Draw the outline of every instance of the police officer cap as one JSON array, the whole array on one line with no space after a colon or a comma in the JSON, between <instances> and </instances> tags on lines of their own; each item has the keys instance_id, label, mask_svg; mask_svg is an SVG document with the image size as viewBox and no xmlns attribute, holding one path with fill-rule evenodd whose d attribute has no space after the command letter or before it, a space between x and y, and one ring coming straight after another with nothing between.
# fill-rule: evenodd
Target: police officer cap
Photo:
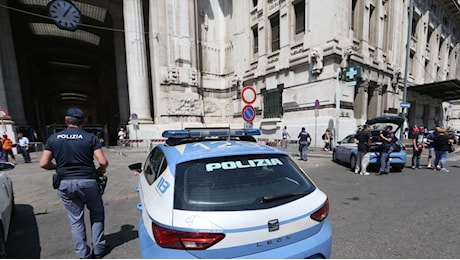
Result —
<instances>
[{"instance_id":1,"label":"police officer cap","mask_svg":"<svg viewBox=\"0 0 460 260\"><path fill-rule=\"evenodd\" d=\"M74 108L69 108L66 113L66 116L69 116L80 119L83 119L85 116L84 112L81 109L77 108L76 108L72 107Z\"/></svg>"}]
</instances>

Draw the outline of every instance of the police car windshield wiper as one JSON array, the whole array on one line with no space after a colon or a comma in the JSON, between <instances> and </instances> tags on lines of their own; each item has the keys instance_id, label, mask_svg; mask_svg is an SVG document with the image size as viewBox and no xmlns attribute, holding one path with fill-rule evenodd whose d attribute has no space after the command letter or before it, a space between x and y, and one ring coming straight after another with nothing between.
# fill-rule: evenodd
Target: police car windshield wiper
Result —
<instances>
[{"instance_id":1,"label":"police car windshield wiper","mask_svg":"<svg viewBox=\"0 0 460 260\"><path fill-rule=\"evenodd\" d=\"M289 198L296 197L301 197L306 195L309 193L302 192L300 193L282 194L283 195L273 196L265 196L261 199L261 203L268 203L272 202Z\"/></svg>"}]
</instances>

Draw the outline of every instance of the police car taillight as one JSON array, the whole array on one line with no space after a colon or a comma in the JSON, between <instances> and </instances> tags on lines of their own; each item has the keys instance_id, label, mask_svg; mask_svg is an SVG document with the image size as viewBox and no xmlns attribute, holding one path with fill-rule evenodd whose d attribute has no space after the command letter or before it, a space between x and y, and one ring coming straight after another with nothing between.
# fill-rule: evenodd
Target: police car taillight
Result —
<instances>
[{"instance_id":1,"label":"police car taillight","mask_svg":"<svg viewBox=\"0 0 460 260\"><path fill-rule=\"evenodd\" d=\"M317 221L320 222L327 218L329 210L329 202L327 198L326 201L324 205L317 211L310 216L311 218L312 219Z\"/></svg>"},{"instance_id":2,"label":"police car taillight","mask_svg":"<svg viewBox=\"0 0 460 260\"><path fill-rule=\"evenodd\" d=\"M216 244L224 238L226 234L217 233L195 232L187 232L179 231L168 229L152 223L152 230L156 241L159 246L165 248L177 249L188 250L203 250L208 248Z\"/></svg>"}]
</instances>

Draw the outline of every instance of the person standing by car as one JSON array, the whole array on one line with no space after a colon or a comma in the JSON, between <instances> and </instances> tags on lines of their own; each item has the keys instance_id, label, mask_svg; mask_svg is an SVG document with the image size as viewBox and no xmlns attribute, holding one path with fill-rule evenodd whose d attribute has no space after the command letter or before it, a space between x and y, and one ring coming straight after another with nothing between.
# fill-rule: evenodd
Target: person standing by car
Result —
<instances>
[{"instance_id":1,"label":"person standing by car","mask_svg":"<svg viewBox=\"0 0 460 260\"><path fill-rule=\"evenodd\" d=\"M307 133L305 127L302 127L301 131L298 136L299 142L299 147L300 159L303 160L307 161L307 155L308 147L311 142L311 138L308 132Z\"/></svg>"},{"instance_id":2,"label":"person standing by car","mask_svg":"<svg viewBox=\"0 0 460 260\"><path fill-rule=\"evenodd\" d=\"M30 155L29 150L30 145L29 144L29 139L23 135L24 134L20 132L19 134L18 132L18 139L19 149L23 156L25 163L31 163Z\"/></svg>"},{"instance_id":3,"label":"person standing by car","mask_svg":"<svg viewBox=\"0 0 460 260\"><path fill-rule=\"evenodd\" d=\"M380 135L379 136L382 142L380 156L380 162L381 164L380 169L378 175L388 174L390 171L390 165L389 158L393 148L392 147L392 143L394 142L395 136L393 132L392 133L393 126L389 125L385 127L385 131L380 131Z\"/></svg>"},{"instance_id":4,"label":"person standing by car","mask_svg":"<svg viewBox=\"0 0 460 260\"><path fill-rule=\"evenodd\" d=\"M450 171L449 170L445 168L446 164L446 160L449 152L449 145L452 145L455 141L449 137L446 133L445 129L441 127L437 127L436 129L437 133L433 140L435 152L434 170L436 171L440 171L448 173Z\"/></svg>"},{"instance_id":5,"label":"person standing by car","mask_svg":"<svg viewBox=\"0 0 460 260\"><path fill-rule=\"evenodd\" d=\"M427 167L427 168L431 169L432 167L432 160L434 153L435 155L434 145L433 141L434 143L435 132L433 131L427 135L428 150Z\"/></svg>"},{"instance_id":6,"label":"person standing by car","mask_svg":"<svg viewBox=\"0 0 460 260\"><path fill-rule=\"evenodd\" d=\"M418 126L418 131L414 133L412 141L413 147L412 165L412 169L420 169L420 159L424 146L423 148L424 128L423 124Z\"/></svg>"},{"instance_id":7,"label":"person standing by car","mask_svg":"<svg viewBox=\"0 0 460 260\"><path fill-rule=\"evenodd\" d=\"M66 113L65 120L67 128L49 137L45 145L40 162L40 167L49 170L55 170L60 177L61 181L58 187L58 194L61 198L64 205L70 222L75 252L79 258L102 258L110 252L111 248L107 243L104 234L104 227L105 215L101 192L96 178L104 174L108 166L108 162L103 152L101 144L96 136L83 130L82 127L85 117L84 112L78 108L69 108ZM90 213L91 229L93 248L92 253L87 243L85 221L84 215L85 205L89 209ZM94 156L99 164L97 170L94 164ZM55 163L52 162L54 157Z\"/></svg>"},{"instance_id":8,"label":"person standing by car","mask_svg":"<svg viewBox=\"0 0 460 260\"><path fill-rule=\"evenodd\" d=\"M367 161L365 158L370 149L370 145L372 144L372 135L370 131L371 127L368 125L363 125L363 130L358 133L355 137L355 138L358 143L358 153L356 161L355 174L368 175L367 169L369 161L369 157L367 157Z\"/></svg>"}]
</instances>

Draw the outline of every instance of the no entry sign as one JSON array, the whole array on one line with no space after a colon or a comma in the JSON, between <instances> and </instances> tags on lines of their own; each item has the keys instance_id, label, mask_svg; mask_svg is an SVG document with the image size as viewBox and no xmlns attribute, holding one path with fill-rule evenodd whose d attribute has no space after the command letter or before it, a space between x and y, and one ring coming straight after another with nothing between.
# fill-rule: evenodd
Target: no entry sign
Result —
<instances>
[{"instance_id":1,"label":"no entry sign","mask_svg":"<svg viewBox=\"0 0 460 260\"><path fill-rule=\"evenodd\" d=\"M242 97L243 101L247 104L251 104L255 102L256 98L256 92L254 88L250 86L247 86L242 89Z\"/></svg>"},{"instance_id":2,"label":"no entry sign","mask_svg":"<svg viewBox=\"0 0 460 260\"><path fill-rule=\"evenodd\" d=\"M242 112L242 116L244 120L244 121L248 122L248 123L253 121L256 115L256 112L253 106L249 105L247 105L243 107Z\"/></svg>"}]
</instances>

